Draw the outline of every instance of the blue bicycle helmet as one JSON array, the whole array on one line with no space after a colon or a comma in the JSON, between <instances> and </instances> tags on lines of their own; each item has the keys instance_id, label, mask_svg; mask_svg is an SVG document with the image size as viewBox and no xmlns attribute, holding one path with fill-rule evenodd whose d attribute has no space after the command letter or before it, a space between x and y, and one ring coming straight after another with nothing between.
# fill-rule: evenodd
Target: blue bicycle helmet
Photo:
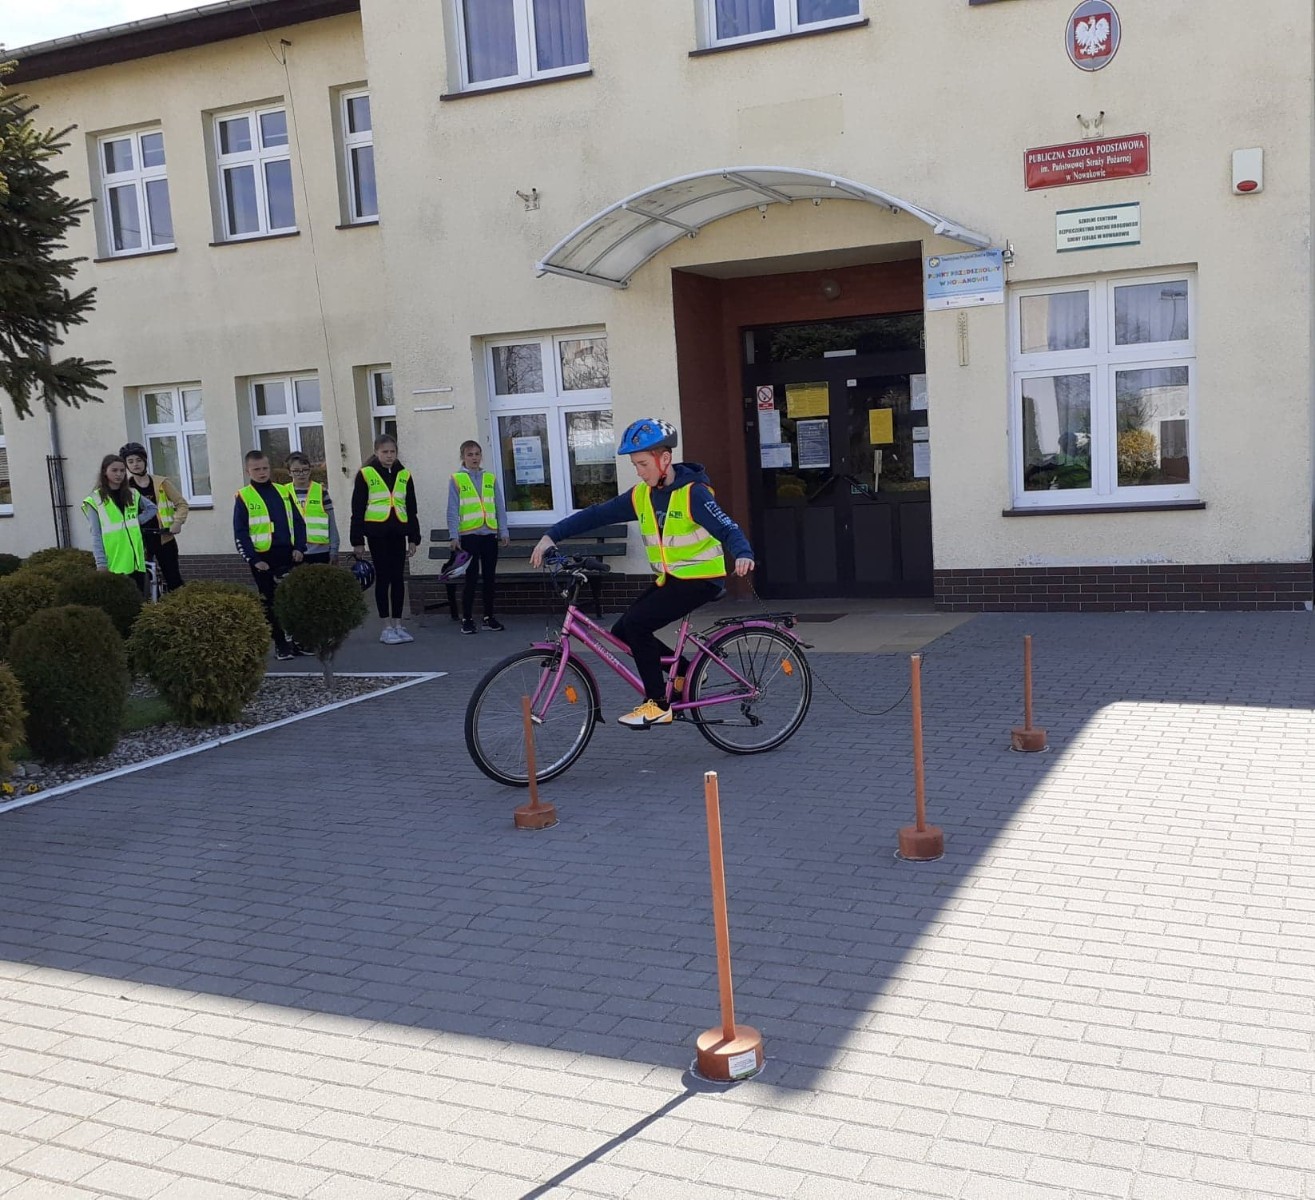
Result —
<instances>
[{"instance_id":1,"label":"blue bicycle helmet","mask_svg":"<svg viewBox=\"0 0 1315 1200\"><path fill-rule=\"evenodd\" d=\"M375 580L375 569L371 563L362 559L357 559L352 562L351 571L359 583L363 591L368 590L373 584Z\"/></svg>"},{"instance_id":2,"label":"blue bicycle helmet","mask_svg":"<svg viewBox=\"0 0 1315 1200\"><path fill-rule=\"evenodd\" d=\"M674 450L679 442L676 427L669 422L650 417L638 420L627 427L622 436L618 449L618 455L622 456L645 451L655 451L663 448Z\"/></svg>"}]
</instances>

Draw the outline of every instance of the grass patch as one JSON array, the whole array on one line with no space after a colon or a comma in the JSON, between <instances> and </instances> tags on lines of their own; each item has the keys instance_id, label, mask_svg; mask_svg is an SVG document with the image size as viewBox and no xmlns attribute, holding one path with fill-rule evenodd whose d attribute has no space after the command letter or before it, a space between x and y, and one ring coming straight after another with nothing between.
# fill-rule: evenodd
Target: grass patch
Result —
<instances>
[{"instance_id":1,"label":"grass patch","mask_svg":"<svg viewBox=\"0 0 1315 1200\"><path fill-rule=\"evenodd\" d=\"M171 709L160 696L130 696L127 701L122 724L122 733L130 733L169 723L175 719Z\"/></svg>"}]
</instances>

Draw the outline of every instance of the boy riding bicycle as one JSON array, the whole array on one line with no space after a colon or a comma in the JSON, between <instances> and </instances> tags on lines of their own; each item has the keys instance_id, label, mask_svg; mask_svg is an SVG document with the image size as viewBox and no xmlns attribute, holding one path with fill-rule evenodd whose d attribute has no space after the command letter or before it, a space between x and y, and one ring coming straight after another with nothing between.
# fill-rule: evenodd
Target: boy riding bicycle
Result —
<instances>
[{"instance_id":1,"label":"boy riding bicycle","mask_svg":"<svg viewBox=\"0 0 1315 1200\"><path fill-rule=\"evenodd\" d=\"M621 615L611 631L630 648L647 698L631 712L617 719L625 726L638 729L670 724L673 718L667 704L661 657L672 653L655 632L721 595L726 574L724 550L732 554L736 576L744 576L754 569L753 551L740 527L716 505L707 475L699 463L674 463L672 452L678 443L678 433L672 424L652 417L633 422L623 433L617 455L628 455L641 481L630 490L611 500L596 504L556 523L536 545L529 560L536 569L559 541L611 523L638 521L655 582ZM687 664L678 662L673 669L677 678L684 675Z\"/></svg>"}]
</instances>

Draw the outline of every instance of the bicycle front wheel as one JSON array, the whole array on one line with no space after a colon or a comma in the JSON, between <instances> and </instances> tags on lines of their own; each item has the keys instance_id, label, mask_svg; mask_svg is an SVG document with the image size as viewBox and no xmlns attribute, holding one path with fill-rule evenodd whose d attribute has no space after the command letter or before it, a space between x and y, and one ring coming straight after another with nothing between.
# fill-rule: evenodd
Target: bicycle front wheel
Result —
<instances>
[{"instance_id":1,"label":"bicycle front wheel","mask_svg":"<svg viewBox=\"0 0 1315 1200\"><path fill-rule=\"evenodd\" d=\"M527 787L529 780L522 712L522 697L536 697L534 726L537 780L542 783L566 771L583 752L591 738L598 713L598 700L593 679L574 662L567 661L549 700L547 695L559 663L553 652L532 649L513 655L491 669L477 685L468 704L465 721L465 737L469 753L477 767L489 777L505 785Z\"/></svg>"},{"instance_id":2,"label":"bicycle front wheel","mask_svg":"<svg viewBox=\"0 0 1315 1200\"><path fill-rule=\"evenodd\" d=\"M687 692L689 700L705 702L705 706L690 710L696 727L709 742L728 753L744 755L765 752L782 744L802 725L811 701L811 670L800 645L777 630L743 626L725 634L708 645L713 654L703 656L696 665Z\"/></svg>"}]
</instances>

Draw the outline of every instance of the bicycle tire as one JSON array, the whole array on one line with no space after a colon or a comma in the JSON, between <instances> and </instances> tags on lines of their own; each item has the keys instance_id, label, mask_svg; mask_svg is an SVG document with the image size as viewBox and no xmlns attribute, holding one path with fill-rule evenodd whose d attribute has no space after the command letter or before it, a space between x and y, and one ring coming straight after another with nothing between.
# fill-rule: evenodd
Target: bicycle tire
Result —
<instances>
[{"instance_id":1,"label":"bicycle tire","mask_svg":"<svg viewBox=\"0 0 1315 1200\"><path fill-rule=\"evenodd\" d=\"M811 703L812 687L811 668L800 644L776 629L738 626L709 642L708 648L757 687L760 695L755 700L690 709L693 721L705 739L726 753L741 755L761 753L779 747L797 731L806 716ZM687 694L692 702L743 688L708 654L699 659L690 678ZM780 718L764 716L769 702L775 715L777 702L784 702ZM759 740L755 732L769 723L774 726ZM733 733L738 730L750 731L744 737Z\"/></svg>"},{"instance_id":2,"label":"bicycle tire","mask_svg":"<svg viewBox=\"0 0 1315 1200\"><path fill-rule=\"evenodd\" d=\"M552 650L528 649L512 655L493 666L477 684L469 700L465 718L465 744L474 763L487 777L508 786L529 787L529 773L526 759L521 697L535 694L544 669L555 669L556 657ZM535 726L537 782L543 783L563 773L582 755L590 740L601 709L595 680L575 661L568 661L543 721Z\"/></svg>"}]
</instances>

